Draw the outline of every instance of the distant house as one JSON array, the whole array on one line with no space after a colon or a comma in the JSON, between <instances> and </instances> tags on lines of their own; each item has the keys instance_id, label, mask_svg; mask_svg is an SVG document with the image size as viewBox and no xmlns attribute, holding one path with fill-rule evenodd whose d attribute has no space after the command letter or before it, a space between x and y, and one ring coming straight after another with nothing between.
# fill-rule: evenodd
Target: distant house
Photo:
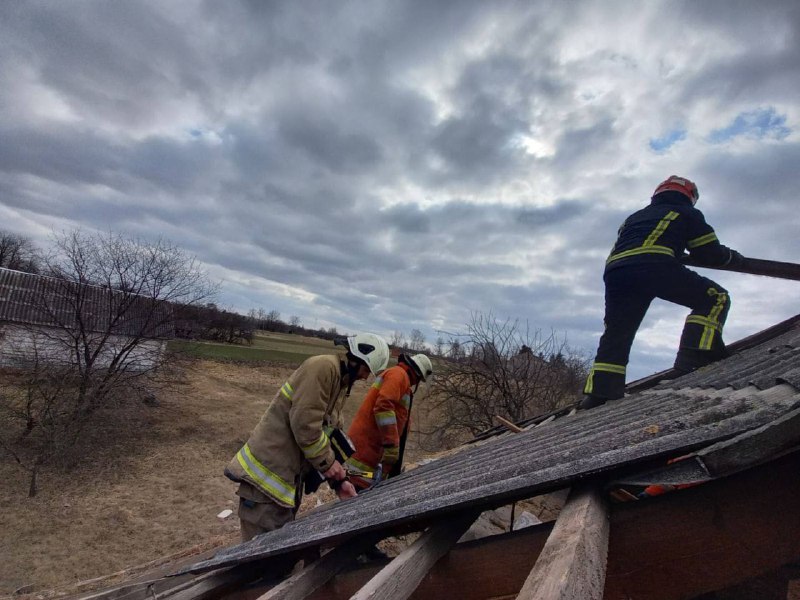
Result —
<instances>
[{"instance_id":1,"label":"distant house","mask_svg":"<svg viewBox=\"0 0 800 600\"><path fill-rule=\"evenodd\" d=\"M175 337L171 304L125 291L0 268L0 367L18 367L41 361L59 364L87 364L102 367L114 360L133 370L144 370L152 367L164 351L167 340Z\"/></svg>"}]
</instances>

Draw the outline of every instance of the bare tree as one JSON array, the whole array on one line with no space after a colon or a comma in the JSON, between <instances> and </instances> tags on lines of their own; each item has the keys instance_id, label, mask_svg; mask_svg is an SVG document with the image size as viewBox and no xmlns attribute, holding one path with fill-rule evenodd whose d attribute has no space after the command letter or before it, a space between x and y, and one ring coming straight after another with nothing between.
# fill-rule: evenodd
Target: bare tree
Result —
<instances>
[{"instance_id":1,"label":"bare tree","mask_svg":"<svg viewBox=\"0 0 800 600\"><path fill-rule=\"evenodd\" d=\"M413 329L410 333L409 340L409 349L416 351L421 351L425 350L425 337L423 333L418 329Z\"/></svg>"},{"instance_id":2,"label":"bare tree","mask_svg":"<svg viewBox=\"0 0 800 600\"><path fill-rule=\"evenodd\" d=\"M464 350L460 341L457 337L454 337L449 340L449 350L448 354L449 358L455 361L458 361L464 358Z\"/></svg>"},{"instance_id":3,"label":"bare tree","mask_svg":"<svg viewBox=\"0 0 800 600\"><path fill-rule=\"evenodd\" d=\"M532 332L527 323L516 320L498 320L491 314L474 313L465 333L450 342L451 356L463 353L463 359L445 361L438 367L432 393L434 409L439 418L434 433L439 442L446 445L469 434L473 435L494 425L496 415L514 421L544 413L576 400L589 362L570 350L563 339L559 339L554 332L544 335L538 330Z\"/></svg>"},{"instance_id":4,"label":"bare tree","mask_svg":"<svg viewBox=\"0 0 800 600\"><path fill-rule=\"evenodd\" d=\"M5 418L17 422L37 442L28 444L29 464L40 465L54 457L64 458L66 451L79 440L92 415L99 410L116 406L135 393L150 394L169 358L165 350L166 339L172 337L174 307L202 304L217 292L194 258L170 243L160 240L152 244L111 234L93 235L76 231L54 236L54 250L43 262L47 276L38 277L31 287L29 298L31 318L25 328L16 357L22 377L0 393L4 401L0 411ZM2 444L7 450L13 446L7 438Z\"/></svg>"},{"instance_id":5,"label":"bare tree","mask_svg":"<svg viewBox=\"0 0 800 600\"><path fill-rule=\"evenodd\" d=\"M40 272L41 266L41 261L38 250L29 238L0 229L0 267L31 273L36 273Z\"/></svg>"},{"instance_id":6,"label":"bare tree","mask_svg":"<svg viewBox=\"0 0 800 600\"><path fill-rule=\"evenodd\" d=\"M289 324L292 329L296 329L300 327L301 327L301 320L299 316L294 315L290 317Z\"/></svg>"},{"instance_id":7,"label":"bare tree","mask_svg":"<svg viewBox=\"0 0 800 600\"><path fill-rule=\"evenodd\" d=\"M401 331L395 330L392 335L390 345L396 348L404 348L406 343L405 334Z\"/></svg>"},{"instance_id":8,"label":"bare tree","mask_svg":"<svg viewBox=\"0 0 800 600\"><path fill-rule=\"evenodd\" d=\"M438 356L442 356L444 351L445 341L442 336L438 336L435 343L434 348L434 353Z\"/></svg>"}]
</instances>

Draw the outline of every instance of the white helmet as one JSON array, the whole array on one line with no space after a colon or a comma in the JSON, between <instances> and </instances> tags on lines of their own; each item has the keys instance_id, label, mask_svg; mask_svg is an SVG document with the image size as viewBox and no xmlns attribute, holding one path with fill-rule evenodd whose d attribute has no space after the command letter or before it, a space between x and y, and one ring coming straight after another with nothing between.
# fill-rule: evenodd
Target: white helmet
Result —
<instances>
[{"instance_id":1,"label":"white helmet","mask_svg":"<svg viewBox=\"0 0 800 600\"><path fill-rule=\"evenodd\" d=\"M419 354L409 357L409 361L417 374L423 381L427 381L433 374L432 364L429 358L424 354Z\"/></svg>"},{"instance_id":2,"label":"white helmet","mask_svg":"<svg viewBox=\"0 0 800 600\"><path fill-rule=\"evenodd\" d=\"M368 333L361 333L348 337L348 344L350 353L365 362L374 376L386 369L389 360L390 352L388 345L384 339L376 334Z\"/></svg>"}]
</instances>

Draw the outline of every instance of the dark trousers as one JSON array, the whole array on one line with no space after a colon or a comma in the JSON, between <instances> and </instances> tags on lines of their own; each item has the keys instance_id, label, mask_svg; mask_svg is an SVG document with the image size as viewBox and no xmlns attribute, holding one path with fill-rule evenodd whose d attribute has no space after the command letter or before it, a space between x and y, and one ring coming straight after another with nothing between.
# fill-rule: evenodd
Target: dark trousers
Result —
<instances>
[{"instance_id":1,"label":"dark trousers","mask_svg":"<svg viewBox=\"0 0 800 600\"><path fill-rule=\"evenodd\" d=\"M721 333L730 307L730 300L726 290L713 281L701 276L676 262L665 262L623 266L607 271L604 276L605 286L605 330L600 340L596 357L584 390L586 394L610 400L624 396L625 372L635 335L653 299L659 298L691 308L692 312L686 319L674 367L688 372L726 356Z\"/></svg>"}]
</instances>

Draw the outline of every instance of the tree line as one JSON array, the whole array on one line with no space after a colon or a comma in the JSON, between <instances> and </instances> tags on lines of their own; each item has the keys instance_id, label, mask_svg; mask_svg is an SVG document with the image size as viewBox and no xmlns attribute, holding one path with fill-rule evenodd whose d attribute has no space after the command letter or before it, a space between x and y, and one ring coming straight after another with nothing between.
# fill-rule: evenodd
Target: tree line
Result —
<instances>
[{"instance_id":1,"label":"tree line","mask_svg":"<svg viewBox=\"0 0 800 600\"><path fill-rule=\"evenodd\" d=\"M27 299L39 325L0 324L5 354L11 353L17 362L0 376L0 448L30 474L30 495L36 494L38 469L47 464L70 466L81 458L75 449L96 420L135 400L152 403L159 389L175 381L181 357L166 351L166 339L173 336L230 343L251 343L256 330L312 336L333 340L341 336L336 327L307 329L296 315L283 320L279 311L254 308L245 315L218 307L215 301L218 289L194 257L167 241L146 242L112 234L89 234L79 230L55 235L49 253L40 253L28 239L0 231L0 266L42 276ZM426 432L436 449L455 444L495 424L496 416L515 421L547 412L576 399L590 362L555 334L530 329L529 323L477 312L460 333L439 332L433 344L428 344L421 330L393 331L389 344L405 352L426 352L434 358L435 376L428 387L435 426Z\"/></svg>"}]
</instances>

